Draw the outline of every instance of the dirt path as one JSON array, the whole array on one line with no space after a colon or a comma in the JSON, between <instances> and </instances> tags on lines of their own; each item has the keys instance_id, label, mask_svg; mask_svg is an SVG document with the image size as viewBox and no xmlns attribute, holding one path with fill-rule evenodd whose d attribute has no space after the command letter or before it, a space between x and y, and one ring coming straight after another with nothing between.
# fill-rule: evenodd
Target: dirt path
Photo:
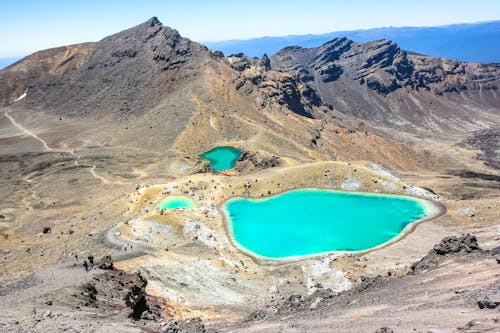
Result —
<instances>
[{"instance_id":1,"label":"dirt path","mask_svg":"<svg viewBox=\"0 0 500 333\"><path fill-rule=\"evenodd\" d=\"M107 179L97 174L95 170L98 165L92 164L80 164L79 161L83 155L77 153L73 150L56 149L50 147L46 141L30 130L26 128L20 124L10 115L8 111L4 111L5 117L9 119L13 126L14 126L21 131L27 135L37 140L41 143L45 150L49 152L53 152L68 153L75 157L74 164L76 166L85 166L89 168L89 171L93 177L97 179L104 184L111 183Z\"/></svg>"},{"instance_id":2,"label":"dirt path","mask_svg":"<svg viewBox=\"0 0 500 333\"><path fill-rule=\"evenodd\" d=\"M122 251L123 252L117 255L115 253L113 256L115 262L120 261L127 260L142 256L148 254L152 253L155 249L142 243L136 242L124 241L121 237L117 235L114 226L104 234L103 244L107 247L116 250Z\"/></svg>"},{"instance_id":3,"label":"dirt path","mask_svg":"<svg viewBox=\"0 0 500 333\"><path fill-rule=\"evenodd\" d=\"M45 150L50 152L54 151L53 149L48 146L47 142L31 131L15 121L10 114L6 111L4 113L5 117L9 119L13 125L21 131L37 140L42 143L43 146Z\"/></svg>"},{"instance_id":4,"label":"dirt path","mask_svg":"<svg viewBox=\"0 0 500 333\"><path fill-rule=\"evenodd\" d=\"M76 158L74 161L74 165L77 166L87 166L91 168L89 170L93 177L101 181L102 183L107 184L109 183L108 180L103 177L99 176L95 171L96 165L80 164L79 161L83 155L75 153L75 150L70 150L69 153Z\"/></svg>"}]
</instances>

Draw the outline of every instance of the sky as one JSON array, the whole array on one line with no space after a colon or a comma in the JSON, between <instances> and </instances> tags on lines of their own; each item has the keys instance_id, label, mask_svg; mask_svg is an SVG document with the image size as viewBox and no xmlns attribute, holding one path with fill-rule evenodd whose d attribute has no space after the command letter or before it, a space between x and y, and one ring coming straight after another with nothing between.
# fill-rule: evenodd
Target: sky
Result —
<instances>
[{"instance_id":1,"label":"sky","mask_svg":"<svg viewBox=\"0 0 500 333\"><path fill-rule=\"evenodd\" d=\"M500 19L500 0L306 0L166 0L0 0L0 58L23 56L42 49L90 41L98 41L104 37L141 23L154 16L158 17L163 24L176 29L184 36L196 41L217 41L231 39L243 39L265 36L279 36L295 34L315 34L343 30L350 30L394 26L431 26L494 20Z\"/></svg>"}]
</instances>

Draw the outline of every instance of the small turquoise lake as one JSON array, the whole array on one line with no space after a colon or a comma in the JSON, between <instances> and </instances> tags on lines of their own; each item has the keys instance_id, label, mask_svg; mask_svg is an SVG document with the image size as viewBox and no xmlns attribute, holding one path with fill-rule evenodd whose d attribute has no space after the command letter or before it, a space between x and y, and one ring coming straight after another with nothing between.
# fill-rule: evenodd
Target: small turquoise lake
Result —
<instances>
[{"instance_id":1,"label":"small turquoise lake","mask_svg":"<svg viewBox=\"0 0 500 333\"><path fill-rule=\"evenodd\" d=\"M193 200L187 197L181 196L170 196L163 200L158 206L158 210L170 210L180 208L190 209L195 207L195 204Z\"/></svg>"},{"instance_id":2,"label":"small turquoise lake","mask_svg":"<svg viewBox=\"0 0 500 333\"><path fill-rule=\"evenodd\" d=\"M231 169L235 166L237 159L241 156L242 152L234 147L226 146L221 147L217 147L200 155L201 158L206 159L210 161L210 167L215 170L219 171Z\"/></svg>"},{"instance_id":3,"label":"small turquoise lake","mask_svg":"<svg viewBox=\"0 0 500 333\"><path fill-rule=\"evenodd\" d=\"M376 247L398 237L412 222L438 215L441 209L430 201L402 196L398 196L310 189L301 189L287 192L267 198L261 199L233 198L224 204L227 226L233 240L243 251L255 256L272 259L279 259L317 254L334 251L362 251Z\"/></svg>"}]
</instances>

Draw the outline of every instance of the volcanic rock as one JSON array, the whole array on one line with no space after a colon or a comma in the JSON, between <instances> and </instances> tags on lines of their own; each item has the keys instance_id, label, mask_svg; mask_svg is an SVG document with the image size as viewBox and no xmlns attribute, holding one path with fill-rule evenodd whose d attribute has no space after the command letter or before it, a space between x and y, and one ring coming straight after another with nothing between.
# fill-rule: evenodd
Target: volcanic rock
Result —
<instances>
[{"instance_id":1,"label":"volcanic rock","mask_svg":"<svg viewBox=\"0 0 500 333\"><path fill-rule=\"evenodd\" d=\"M439 261L441 257L460 253L483 252L478 245L476 237L473 235L468 234L460 237L446 237L438 244L434 246L432 250L423 258L419 261L413 264L411 267L413 274L417 274L435 267Z\"/></svg>"}]
</instances>

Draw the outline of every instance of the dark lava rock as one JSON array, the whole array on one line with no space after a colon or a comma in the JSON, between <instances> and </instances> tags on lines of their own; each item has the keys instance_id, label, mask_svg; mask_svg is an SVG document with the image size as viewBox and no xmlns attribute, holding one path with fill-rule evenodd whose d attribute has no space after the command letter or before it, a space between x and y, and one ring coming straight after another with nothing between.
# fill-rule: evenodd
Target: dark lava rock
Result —
<instances>
[{"instance_id":1,"label":"dark lava rock","mask_svg":"<svg viewBox=\"0 0 500 333\"><path fill-rule=\"evenodd\" d=\"M370 78L372 77L366 79L366 84L368 88L374 90L380 94L385 95L386 95L402 87L398 84L396 80L392 80L388 82L382 82L375 78Z\"/></svg>"},{"instance_id":2,"label":"dark lava rock","mask_svg":"<svg viewBox=\"0 0 500 333\"><path fill-rule=\"evenodd\" d=\"M85 301L83 306L94 307L98 307L97 302L97 296L98 292L96 288L95 283L91 282L87 282L83 287L83 291L81 293Z\"/></svg>"},{"instance_id":3,"label":"dark lava rock","mask_svg":"<svg viewBox=\"0 0 500 333\"><path fill-rule=\"evenodd\" d=\"M480 299L477 303L480 309L486 309L484 308L493 309L500 305L500 292L496 292L498 293L492 295L486 296Z\"/></svg>"},{"instance_id":4,"label":"dark lava rock","mask_svg":"<svg viewBox=\"0 0 500 333\"><path fill-rule=\"evenodd\" d=\"M139 283L132 286L130 291L128 293L125 298L125 304L134 311L128 316L137 320L142 318L143 313L147 311L151 312L147 303L145 288L147 284L147 280L139 274Z\"/></svg>"},{"instance_id":5,"label":"dark lava rock","mask_svg":"<svg viewBox=\"0 0 500 333\"><path fill-rule=\"evenodd\" d=\"M124 299L127 306L133 310L128 316L136 320L142 319L153 320L163 315L163 308L164 304L162 300L157 297L151 296L146 293L147 280L139 273L133 274L134 280L127 294Z\"/></svg>"},{"instance_id":6,"label":"dark lava rock","mask_svg":"<svg viewBox=\"0 0 500 333\"><path fill-rule=\"evenodd\" d=\"M278 101L279 104L287 106L291 111L302 116L309 118L314 118L312 114L308 108L306 108L306 104L302 97L301 91L298 85L294 78L290 77L285 77L281 80L281 84L280 88L282 93Z\"/></svg>"},{"instance_id":7,"label":"dark lava rock","mask_svg":"<svg viewBox=\"0 0 500 333\"><path fill-rule=\"evenodd\" d=\"M388 327L382 327L380 328L373 333L393 333L394 331Z\"/></svg>"},{"instance_id":8,"label":"dark lava rock","mask_svg":"<svg viewBox=\"0 0 500 333\"><path fill-rule=\"evenodd\" d=\"M270 59L267 54L264 54L261 59L260 61L260 65L266 70L270 70L271 68L271 64Z\"/></svg>"},{"instance_id":9,"label":"dark lava rock","mask_svg":"<svg viewBox=\"0 0 500 333\"><path fill-rule=\"evenodd\" d=\"M105 270L112 270L114 269L114 265L112 260L111 255L107 255L102 258L98 266L98 268Z\"/></svg>"},{"instance_id":10,"label":"dark lava rock","mask_svg":"<svg viewBox=\"0 0 500 333\"><path fill-rule=\"evenodd\" d=\"M85 284L79 288L79 292L73 294L76 302L75 306L85 306L97 308L104 315L109 315L116 314L117 310L128 316L134 320L152 320L161 318L165 316L165 305L164 300L154 296L148 295L145 290L148 281L138 273L129 273L116 269L102 271L94 276L91 281Z\"/></svg>"},{"instance_id":11,"label":"dark lava rock","mask_svg":"<svg viewBox=\"0 0 500 333\"><path fill-rule=\"evenodd\" d=\"M223 52L215 50L211 50L211 55L212 55L216 58L224 58L224 56Z\"/></svg>"},{"instance_id":12,"label":"dark lava rock","mask_svg":"<svg viewBox=\"0 0 500 333\"><path fill-rule=\"evenodd\" d=\"M438 244L434 246L433 250L436 254L443 255L464 251L468 253L476 250L480 250L479 245L478 247L476 236L468 234L459 238L455 237L449 237L445 238Z\"/></svg>"},{"instance_id":13,"label":"dark lava rock","mask_svg":"<svg viewBox=\"0 0 500 333\"><path fill-rule=\"evenodd\" d=\"M117 58L125 57L132 58L136 56L137 55L137 51L133 49L127 49L129 50L121 51L115 51L110 55L113 57L119 57Z\"/></svg>"},{"instance_id":14,"label":"dark lava rock","mask_svg":"<svg viewBox=\"0 0 500 333\"><path fill-rule=\"evenodd\" d=\"M44 227L42 231L44 235L45 234L51 233L51 228L49 227Z\"/></svg>"},{"instance_id":15,"label":"dark lava rock","mask_svg":"<svg viewBox=\"0 0 500 333\"><path fill-rule=\"evenodd\" d=\"M475 236L468 234L460 237L446 237L438 244L434 246L432 250L422 259L411 266L412 272L413 274L417 274L435 267L438 263L441 257L460 253L483 252L479 247Z\"/></svg>"},{"instance_id":16,"label":"dark lava rock","mask_svg":"<svg viewBox=\"0 0 500 333\"><path fill-rule=\"evenodd\" d=\"M246 151L238 158L237 162L245 162L247 161L253 164L253 168L260 169L265 169L269 168L278 167L281 163L279 157L275 156L270 157L262 156L256 153Z\"/></svg>"},{"instance_id":17,"label":"dark lava rock","mask_svg":"<svg viewBox=\"0 0 500 333\"><path fill-rule=\"evenodd\" d=\"M192 318L183 320L174 320L168 323L161 328L161 332L172 333L201 333L206 332L206 328L202 321L199 317Z\"/></svg>"}]
</instances>

